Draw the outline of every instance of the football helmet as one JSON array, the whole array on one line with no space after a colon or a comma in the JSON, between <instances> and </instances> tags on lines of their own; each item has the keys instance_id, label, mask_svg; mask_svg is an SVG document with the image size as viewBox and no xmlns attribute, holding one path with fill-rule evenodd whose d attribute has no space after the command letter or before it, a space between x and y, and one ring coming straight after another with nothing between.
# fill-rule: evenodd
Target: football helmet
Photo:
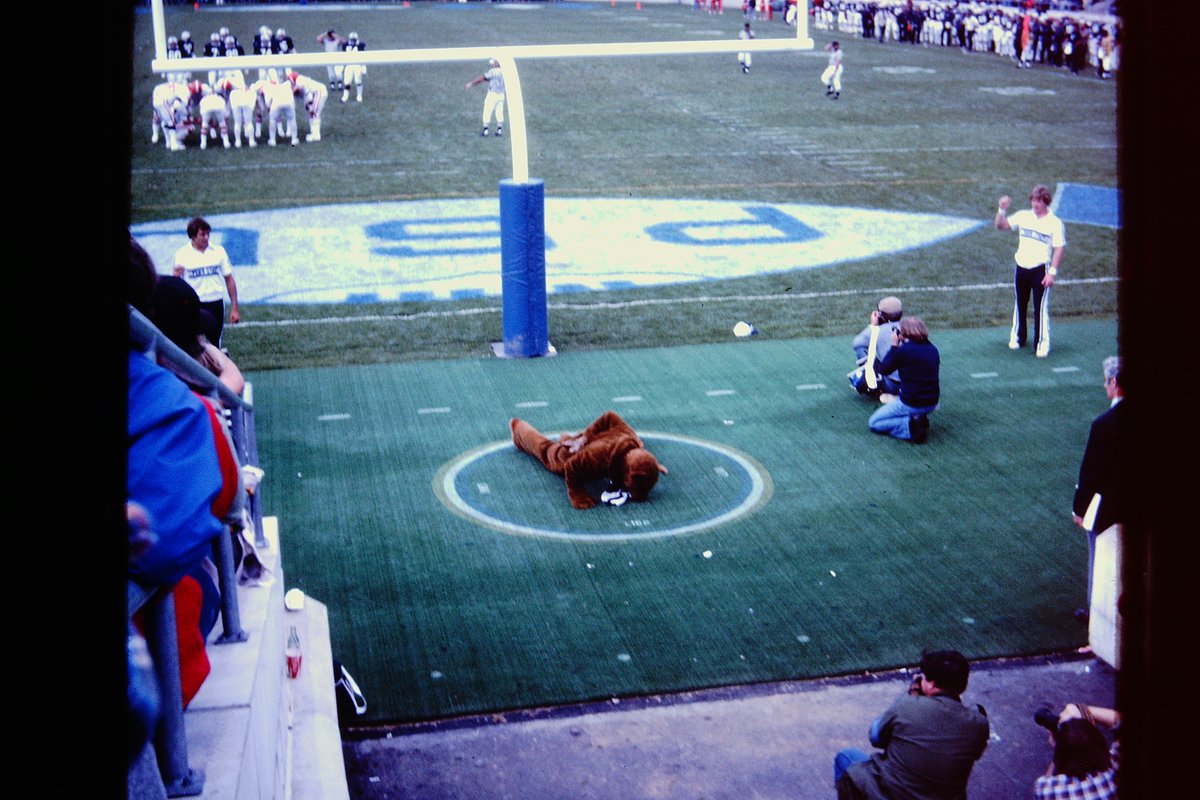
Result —
<instances>
[{"instance_id":1,"label":"football helmet","mask_svg":"<svg viewBox=\"0 0 1200 800\"><path fill-rule=\"evenodd\" d=\"M275 33L276 38L282 39L286 36L286 32L284 28L280 27Z\"/></svg>"},{"instance_id":2,"label":"football helmet","mask_svg":"<svg viewBox=\"0 0 1200 800\"><path fill-rule=\"evenodd\" d=\"M186 42L191 40L191 35L189 31L185 30L180 33L179 39Z\"/></svg>"},{"instance_id":3,"label":"football helmet","mask_svg":"<svg viewBox=\"0 0 1200 800\"><path fill-rule=\"evenodd\" d=\"M358 43L358 34L355 32L351 32L348 36L347 40L349 44L354 45Z\"/></svg>"},{"instance_id":4,"label":"football helmet","mask_svg":"<svg viewBox=\"0 0 1200 800\"><path fill-rule=\"evenodd\" d=\"M230 35L230 32L228 28L223 26L219 30L219 34L222 40Z\"/></svg>"}]
</instances>

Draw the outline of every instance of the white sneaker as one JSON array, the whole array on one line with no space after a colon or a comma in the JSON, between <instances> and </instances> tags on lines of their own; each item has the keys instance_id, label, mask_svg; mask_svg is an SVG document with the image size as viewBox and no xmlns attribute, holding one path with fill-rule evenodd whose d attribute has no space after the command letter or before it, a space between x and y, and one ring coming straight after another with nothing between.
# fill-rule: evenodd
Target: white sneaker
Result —
<instances>
[{"instance_id":1,"label":"white sneaker","mask_svg":"<svg viewBox=\"0 0 1200 800\"><path fill-rule=\"evenodd\" d=\"M884 392L879 395L879 401L881 404L885 404L889 403L898 399L898 396Z\"/></svg>"},{"instance_id":2,"label":"white sneaker","mask_svg":"<svg viewBox=\"0 0 1200 800\"><path fill-rule=\"evenodd\" d=\"M1036 351L1035 355L1039 358L1045 358L1049 356L1050 350L1049 346L1039 346Z\"/></svg>"}]
</instances>

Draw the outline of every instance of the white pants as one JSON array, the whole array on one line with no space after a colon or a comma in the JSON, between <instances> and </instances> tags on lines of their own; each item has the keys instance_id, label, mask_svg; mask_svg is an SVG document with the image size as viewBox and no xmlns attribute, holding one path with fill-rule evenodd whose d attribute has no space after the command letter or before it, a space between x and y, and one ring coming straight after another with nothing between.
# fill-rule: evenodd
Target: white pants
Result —
<instances>
[{"instance_id":1,"label":"white pants","mask_svg":"<svg viewBox=\"0 0 1200 800\"><path fill-rule=\"evenodd\" d=\"M358 85L362 86L366 69L365 65L345 65L343 74L345 86Z\"/></svg>"},{"instance_id":2,"label":"white pants","mask_svg":"<svg viewBox=\"0 0 1200 800\"><path fill-rule=\"evenodd\" d=\"M505 95L489 91L488 90L483 107L482 120L484 126L489 125L494 114L498 126L504 124L504 103Z\"/></svg>"},{"instance_id":3,"label":"white pants","mask_svg":"<svg viewBox=\"0 0 1200 800\"><path fill-rule=\"evenodd\" d=\"M286 127L287 135L294 140L297 136L297 129L295 108L293 104L282 103L273 105L269 113L269 138L271 142L275 141L277 122L286 121Z\"/></svg>"},{"instance_id":4,"label":"white pants","mask_svg":"<svg viewBox=\"0 0 1200 800\"><path fill-rule=\"evenodd\" d=\"M827 67L821 76L821 83L828 87L831 84L834 92L840 92L841 88L841 77L843 69L841 65Z\"/></svg>"}]
</instances>

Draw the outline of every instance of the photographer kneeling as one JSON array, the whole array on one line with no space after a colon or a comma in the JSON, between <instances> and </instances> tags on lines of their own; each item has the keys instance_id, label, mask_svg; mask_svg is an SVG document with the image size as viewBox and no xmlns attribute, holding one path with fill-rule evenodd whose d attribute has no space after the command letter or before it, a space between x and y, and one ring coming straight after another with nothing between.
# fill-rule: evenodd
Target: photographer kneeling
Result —
<instances>
[{"instance_id":1,"label":"photographer kneeling","mask_svg":"<svg viewBox=\"0 0 1200 800\"><path fill-rule=\"evenodd\" d=\"M893 345L893 333L902 316L902 303L897 297L883 297L871 313L869 323L851 342L856 356L856 368L847 375L851 387L860 394L877 400L882 393L899 394L899 377L884 377L879 375L880 365Z\"/></svg>"},{"instance_id":2,"label":"photographer kneeling","mask_svg":"<svg viewBox=\"0 0 1200 800\"><path fill-rule=\"evenodd\" d=\"M879 375L887 375L898 371L900 379L899 397L883 393L879 400L886 404L871 415L868 424L872 431L915 443L924 442L929 434L929 415L937 409L940 397L939 369L940 357L938 350L929 339L929 332L923 321L916 316L900 319L892 334L892 346L880 365Z\"/></svg>"},{"instance_id":3,"label":"photographer kneeling","mask_svg":"<svg viewBox=\"0 0 1200 800\"><path fill-rule=\"evenodd\" d=\"M1054 749L1053 759L1046 774L1036 779L1034 787L1034 800L1065 800L1071 798L1088 798L1092 800L1106 800L1117 797L1118 741L1115 737L1111 745L1096 725L1101 725L1117 731L1120 721L1118 713L1111 709L1081 704L1068 704L1056 717L1052 709L1046 708L1035 714L1035 721L1049 730L1051 743Z\"/></svg>"}]
</instances>

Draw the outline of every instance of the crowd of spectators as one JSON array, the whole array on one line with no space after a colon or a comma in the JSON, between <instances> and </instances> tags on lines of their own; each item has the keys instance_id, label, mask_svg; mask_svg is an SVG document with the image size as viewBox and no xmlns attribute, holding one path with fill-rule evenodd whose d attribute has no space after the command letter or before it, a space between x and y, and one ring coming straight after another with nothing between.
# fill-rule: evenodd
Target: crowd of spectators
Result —
<instances>
[{"instance_id":1,"label":"crowd of spectators","mask_svg":"<svg viewBox=\"0 0 1200 800\"><path fill-rule=\"evenodd\" d=\"M1051 9L1045 0L1018 0L1014 2L961 2L957 0L869 0L812 0L813 27L818 30L836 31L842 35L917 45L961 48L962 52L987 53L1009 58L1020 68L1040 64L1069 70L1074 75L1090 69L1105 79L1118 69L1121 43L1121 23L1117 17L1089 12L1067 12Z\"/></svg>"}]
</instances>

